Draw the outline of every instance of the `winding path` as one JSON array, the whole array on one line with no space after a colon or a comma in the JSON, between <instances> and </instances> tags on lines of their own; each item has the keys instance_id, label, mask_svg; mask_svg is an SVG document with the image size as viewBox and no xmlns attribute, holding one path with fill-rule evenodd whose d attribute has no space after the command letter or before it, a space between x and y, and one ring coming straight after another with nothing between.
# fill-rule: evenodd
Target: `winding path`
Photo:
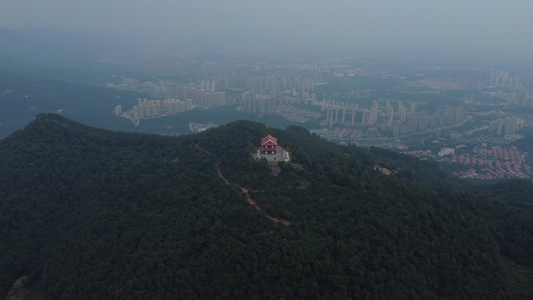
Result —
<instances>
[{"instance_id":1,"label":"winding path","mask_svg":"<svg viewBox=\"0 0 533 300\"><path fill-rule=\"evenodd\" d=\"M243 187L240 187L243 194L245 194L247 200L249 204L253 206L257 211L261 211L261 207L257 204L257 202L252 199L250 195L249 190ZM269 214L265 213L266 217L270 219L276 223L280 222L287 226L291 225L291 221L289 220L276 218L269 215ZM218 175L227 185L231 185L231 182L225 178L221 170L219 164L219 160L217 156L216 166ZM195 146L197 149L211 156L215 156L213 154L202 148L196 143Z\"/></svg>"}]
</instances>

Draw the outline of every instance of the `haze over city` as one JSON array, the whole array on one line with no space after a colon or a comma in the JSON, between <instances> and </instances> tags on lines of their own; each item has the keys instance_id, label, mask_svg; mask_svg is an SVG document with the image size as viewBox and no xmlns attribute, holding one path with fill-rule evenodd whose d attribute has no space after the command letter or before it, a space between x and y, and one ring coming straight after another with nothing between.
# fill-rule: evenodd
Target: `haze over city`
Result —
<instances>
[{"instance_id":1,"label":"haze over city","mask_svg":"<svg viewBox=\"0 0 533 300\"><path fill-rule=\"evenodd\" d=\"M385 0L373 1L307 1L297 0L249 1L239 0L217 1L176 1L166 0L148 1L132 0L108 1L28 0L24 1L6 0L0 4L0 26L12 29L27 27L53 27L70 33L87 34L102 34L134 42L135 47L163 54L192 45L212 51L240 53L305 53L364 55L372 54L397 55L401 54L460 57L479 57L501 60L521 60L532 61L533 38L528 29L533 3L529 1L428 1L418 0L396 1Z\"/></svg>"}]
</instances>

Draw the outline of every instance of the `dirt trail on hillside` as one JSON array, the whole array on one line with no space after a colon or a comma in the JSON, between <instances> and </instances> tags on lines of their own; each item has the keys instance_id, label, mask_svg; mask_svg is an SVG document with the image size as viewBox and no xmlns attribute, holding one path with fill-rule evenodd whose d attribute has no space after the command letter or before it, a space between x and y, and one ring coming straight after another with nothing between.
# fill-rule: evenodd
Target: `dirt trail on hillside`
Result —
<instances>
[{"instance_id":1,"label":"dirt trail on hillside","mask_svg":"<svg viewBox=\"0 0 533 300\"><path fill-rule=\"evenodd\" d=\"M249 204L253 206L258 211L262 211L261 207L257 204L257 202L252 199L250 195L249 190L241 186L241 190L243 194L245 194L247 200ZM225 178L221 170L219 164L219 160L217 156L216 166L218 175L227 185L231 185L231 182ZM265 212L266 217L270 219L276 223L280 222L288 226L291 225L291 221L289 220L284 219L280 219L273 217L266 213ZM195 147L199 150L211 156L215 156L213 154L202 148L197 144L195 144Z\"/></svg>"},{"instance_id":2,"label":"dirt trail on hillside","mask_svg":"<svg viewBox=\"0 0 533 300\"><path fill-rule=\"evenodd\" d=\"M257 204L251 197L248 189L241 187L242 192L245 194L247 199L248 203L256 208L256 210L260 211L262 209ZM267 214L266 213L266 217L272 220L276 223L281 222L286 225L288 226L291 225L291 221L290 220L282 219L275 218Z\"/></svg>"},{"instance_id":3,"label":"dirt trail on hillside","mask_svg":"<svg viewBox=\"0 0 533 300\"><path fill-rule=\"evenodd\" d=\"M219 166L219 160L217 157L216 165L217 171L220 178L228 185L232 184L223 176L223 174ZM195 144L196 148L201 151L211 156L215 156L213 154L202 148L197 144Z\"/></svg>"}]
</instances>

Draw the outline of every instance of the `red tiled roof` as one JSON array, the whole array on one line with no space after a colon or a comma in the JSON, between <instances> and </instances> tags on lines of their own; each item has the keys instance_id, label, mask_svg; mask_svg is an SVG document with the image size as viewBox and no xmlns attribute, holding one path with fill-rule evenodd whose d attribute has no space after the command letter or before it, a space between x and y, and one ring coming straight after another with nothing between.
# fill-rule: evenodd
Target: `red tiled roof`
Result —
<instances>
[{"instance_id":1,"label":"red tiled roof","mask_svg":"<svg viewBox=\"0 0 533 300\"><path fill-rule=\"evenodd\" d=\"M268 137L262 138L262 142L261 144L263 145L268 144L272 144L277 145L277 139L275 138L270 135L266 136Z\"/></svg>"}]
</instances>

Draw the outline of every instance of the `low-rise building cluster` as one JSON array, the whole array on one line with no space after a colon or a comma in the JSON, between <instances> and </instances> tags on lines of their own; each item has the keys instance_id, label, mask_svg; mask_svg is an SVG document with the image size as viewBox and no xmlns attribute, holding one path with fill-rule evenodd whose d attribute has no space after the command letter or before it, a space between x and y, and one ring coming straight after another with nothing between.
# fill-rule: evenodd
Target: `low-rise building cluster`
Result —
<instances>
[{"instance_id":1,"label":"low-rise building cluster","mask_svg":"<svg viewBox=\"0 0 533 300\"><path fill-rule=\"evenodd\" d=\"M490 148L480 148L476 147L470 152L464 153L457 155L452 155L449 159L450 162L472 167L472 168L466 171L462 171L456 172L456 175L467 177L474 177L480 179L492 179L515 178L530 178L533 174L529 165L523 160L524 153L515 148L508 148L497 146Z\"/></svg>"}]
</instances>

